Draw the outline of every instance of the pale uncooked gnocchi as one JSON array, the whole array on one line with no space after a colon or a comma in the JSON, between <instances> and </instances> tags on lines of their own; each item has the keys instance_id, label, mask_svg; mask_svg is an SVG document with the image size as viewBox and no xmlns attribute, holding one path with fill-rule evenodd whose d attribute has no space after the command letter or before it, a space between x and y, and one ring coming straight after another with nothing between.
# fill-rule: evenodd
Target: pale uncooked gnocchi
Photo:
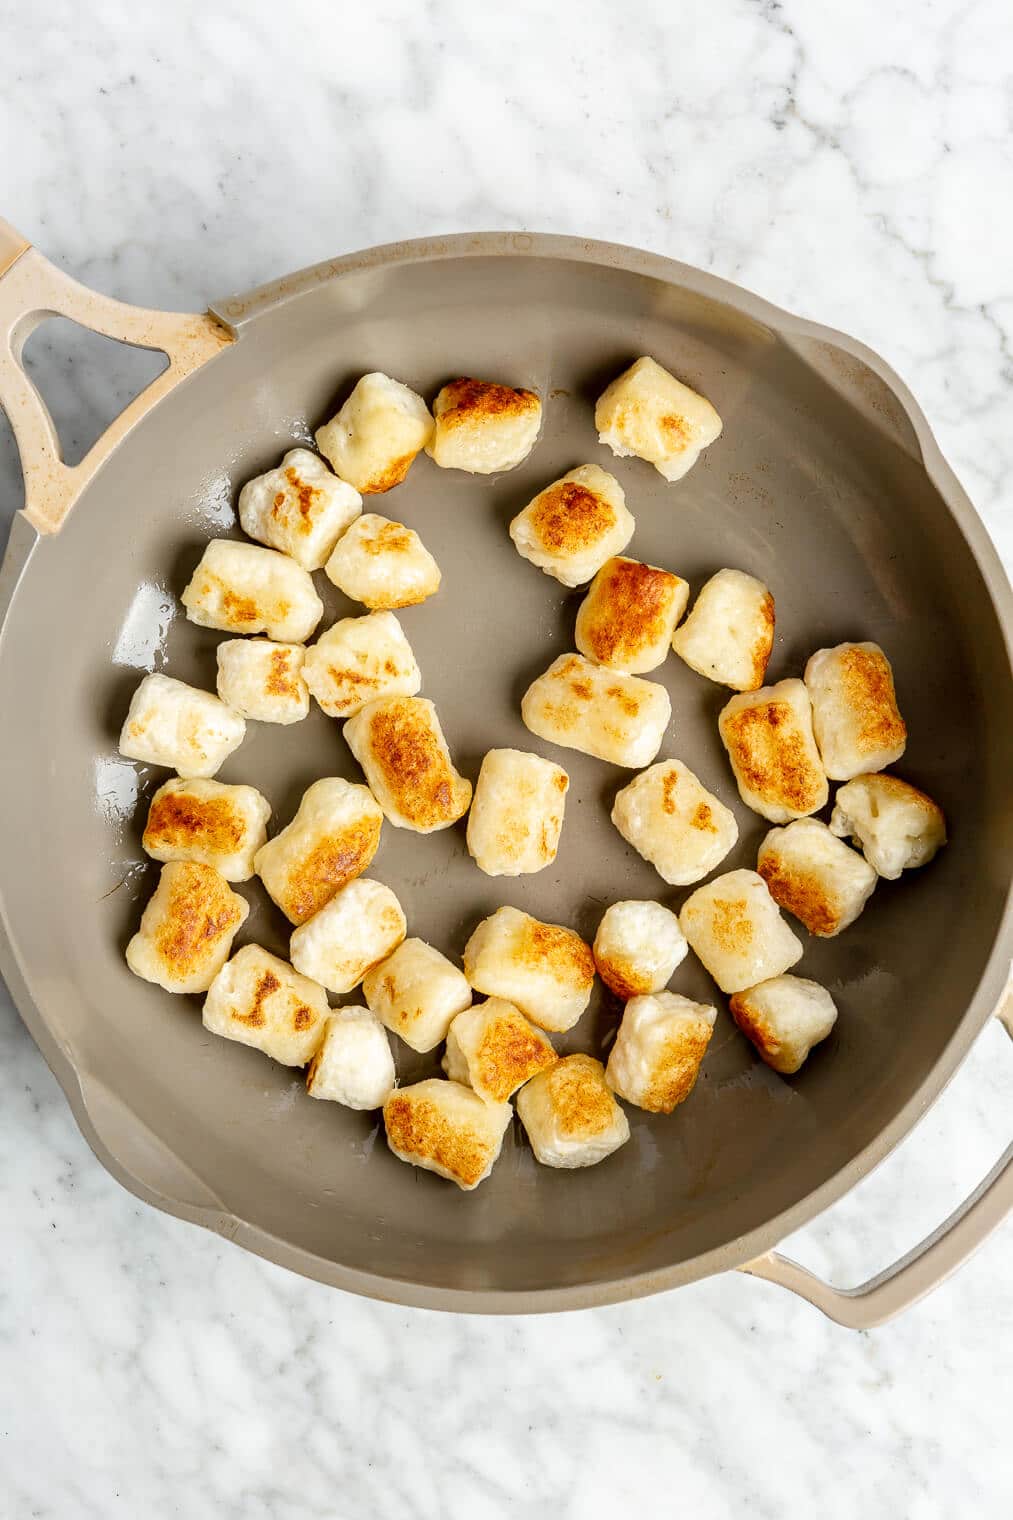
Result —
<instances>
[{"instance_id":1,"label":"pale uncooked gnocchi","mask_svg":"<svg viewBox=\"0 0 1013 1520\"><path fill-rule=\"evenodd\" d=\"M699 674L739 691L752 691L762 686L773 643L775 624L775 602L766 585L754 577L736 569L721 569L704 584L689 615L673 635L672 645L676 653Z\"/></svg>"},{"instance_id":2,"label":"pale uncooked gnocchi","mask_svg":"<svg viewBox=\"0 0 1013 1520\"><path fill-rule=\"evenodd\" d=\"M142 840L143 849L159 862L188 861L214 867L229 882L247 881L254 873L254 855L264 843L272 807L253 786L224 784L210 779L183 779L176 777L163 784L152 797Z\"/></svg>"},{"instance_id":3,"label":"pale uncooked gnocchi","mask_svg":"<svg viewBox=\"0 0 1013 1520\"><path fill-rule=\"evenodd\" d=\"M437 465L482 475L512 469L528 456L537 438L541 422L541 401L535 392L471 378L458 378L440 389L433 405L435 428L425 448Z\"/></svg>"},{"instance_id":4,"label":"pale uncooked gnocchi","mask_svg":"<svg viewBox=\"0 0 1013 1520\"><path fill-rule=\"evenodd\" d=\"M363 494L383 493L400 484L415 458L432 436L434 422L423 399L404 384L376 371L362 376L336 415L315 433L317 446L339 477Z\"/></svg>"},{"instance_id":5,"label":"pale uncooked gnocchi","mask_svg":"<svg viewBox=\"0 0 1013 1520\"><path fill-rule=\"evenodd\" d=\"M815 652L805 667L805 682L812 706L814 732L826 774L833 780L847 780L864 773L879 772L903 756L908 732L897 706L892 668L882 649L875 643L847 643Z\"/></svg>"},{"instance_id":6,"label":"pale uncooked gnocchi","mask_svg":"<svg viewBox=\"0 0 1013 1520\"><path fill-rule=\"evenodd\" d=\"M487 1177L499 1155L503 1138L512 1118L512 1105L485 1101L470 1088L453 1081L430 1078L410 1086L397 1088L386 1100L383 1111L388 1145L398 1158L456 1183L462 1190L471 1191Z\"/></svg>"},{"instance_id":7,"label":"pale uncooked gnocchi","mask_svg":"<svg viewBox=\"0 0 1013 1520\"><path fill-rule=\"evenodd\" d=\"M573 1026L587 1007L593 986L595 967L591 950L576 932L562 926L544 923L515 908L504 906L480 923L469 938L464 953L464 972L472 988L489 996L499 996L515 1004L530 1020L549 1031L563 1031Z\"/></svg>"},{"instance_id":8,"label":"pale uncooked gnocchi","mask_svg":"<svg viewBox=\"0 0 1013 1520\"><path fill-rule=\"evenodd\" d=\"M785 922L763 879L756 872L742 869L728 872L696 889L685 902L679 916L682 931L700 961L725 993L734 993L779 975L798 961L804 951L801 943Z\"/></svg>"},{"instance_id":9,"label":"pale uncooked gnocchi","mask_svg":"<svg viewBox=\"0 0 1013 1520\"><path fill-rule=\"evenodd\" d=\"M223 640L217 647L217 688L220 699L247 720L285 724L301 721L309 712L309 694L302 674L305 651L301 644L280 643L260 638Z\"/></svg>"},{"instance_id":10,"label":"pale uncooked gnocchi","mask_svg":"<svg viewBox=\"0 0 1013 1520\"><path fill-rule=\"evenodd\" d=\"M624 675L596 665L577 654L563 654L527 689L521 704L522 719L531 732L548 741L630 769L646 766L656 757L671 715L671 703L665 687L640 677Z\"/></svg>"},{"instance_id":11,"label":"pale uncooked gnocchi","mask_svg":"<svg viewBox=\"0 0 1013 1520\"><path fill-rule=\"evenodd\" d=\"M541 1164L556 1168L573 1169L598 1164L629 1140L629 1122L606 1083L602 1063L586 1054L574 1054L562 1058L530 1080L520 1091L517 1098L517 1110L536 1158Z\"/></svg>"},{"instance_id":12,"label":"pale uncooked gnocchi","mask_svg":"<svg viewBox=\"0 0 1013 1520\"><path fill-rule=\"evenodd\" d=\"M382 883L360 876L340 890L312 917L295 929L291 937L291 962L297 969L339 996L352 991L372 968L387 958L404 938L407 926L404 913L394 893Z\"/></svg>"},{"instance_id":13,"label":"pale uncooked gnocchi","mask_svg":"<svg viewBox=\"0 0 1013 1520\"><path fill-rule=\"evenodd\" d=\"M772 686L734 696L721 711L718 728L730 760L742 801L771 822L781 824L819 811L828 800L829 788L813 733L810 701L803 681L788 678Z\"/></svg>"},{"instance_id":14,"label":"pale uncooked gnocchi","mask_svg":"<svg viewBox=\"0 0 1013 1520\"><path fill-rule=\"evenodd\" d=\"M866 859L880 877L897 880L903 871L927 864L947 841L945 816L938 805L923 792L895 776L880 774L855 778L838 790L830 823L831 832L840 838L854 837Z\"/></svg>"},{"instance_id":15,"label":"pale uncooked gnocchi","mask_svg":"<svg viewBox=\"0 0 1013 1520\"><path fill-rule=\"evenodd\" d=\"M325 567L325 574L335 586L351 599L373 609L393 609L420 604L439 589L441 573L435 560L414 530L401 523L373 513L361 515L338 542Z\"/></svg>"},{"instance_id":16,"label":"pale uncooked gnocchi","mask_svg":"<svg viewBox=\"0 0 1013 1520\"><path fill-rule=\"evenodd\" d=\"M363 980L363 992L368 1006L385 1026L418 1052L429 1052L445 1039L453 1019L471 1004L471 988L463 972L433 946L418 938L404 940L389 957L371 970Z\"/></svg>"},{"instance_id":17,"label":"pale uncooked gnocchi","mask_svg":"<svg viewBox=\"0 0 1013 1520\"><path fill-rule=\"evenodd\" d=\"M631 846L657 869L663 880L672 885L686 885L698 881L723 860L738 840L738 827L733 814L718 798L705 789L693 772L676 759L662 760L640 773L616 794L611 815L613 823Z\"/></svg>"},{"instance_id":18,"label":"pale uncooked gnocchi","mask_svg":"<svg viewBox=\"0 0 1013 1520\"><path fill-rule=\"evenodd\" d=\"M606 1067L606 1080L612 1090L627 1101L649 1112L670 1113L689 1096L696 1082L718 1013L715 1007L695 1002L680 994L664 991L632 998L627 1004Z\"/></svg>"},{"instance_id":19,"label":"pale uncooked gnocchi","mask_svg":"<svg viewBox=\"0 0 1013 1520\"><path fill-rule=\"evenodd\" d=\"M334 1101L356 1110L372 1110L382 1107L394 1089L396 1080L394 1062L387 1033L375 1015L366 1007L345 1006L330 1012L322 1041L306 1070L306 1090L312 1098Z\"/></svg>"},{"instance_id":20,"label":"pale uncooked gnocchi","mask_svg":"<svg viewBox=\"0 0 1013 1520\"><path fill-rule=\"evenodd\" d=\"M823 822L807 817L768 832L758 852L757 869L778 906L795 916L813 935L824 938L836 936L856 920L876 885L877 873L860 854L841 842Z\"/></svg>"},{"instance_id":21,"label":"pale uncooked gnocchi","mask_svg":"<svg viewBox=\"0 0 1013 1520\"><path fill-rule=\"evenodd\" d=\"M720 417L709 401L673 376L651 357L641 357L606 388L595 407L595 423L600 441L619 457L636 456L650 463L671 483L680 479L694 466L702 450L718 438L723 428Z\"/></svg>"},{"instance_id":22,"label":"pale uncooked gnocchi","mask_svg":"<svg viewBox=\"0 0 1013 1520\"><path fill-rule=\"evenodd\" d=\"M253 866L269 895L294 925L299 925L312 917L338 892L368 868L378 848L383 818L379 807L367 787L334 777L319 779L307 789L291 822L258 850Z\"/></svg>"},{"instance_id":23,"label":"pale uncooked gnocchi","mask_svg":"<svg viewBox=\"0 0 1013 1520\"><path fill-rule=\"evenodd\" d=\"M119 751L124 757L148 764L168 767L186 779L213 777L229 755L242 743L246 730L245 721L215 696L160 673L146 675L134 693L119 739Z\"/></svg>"},{"instance_id":24,"label":"pale uncooked gnocchi","mask_svg":"<svg viewBox=\"0 0 1013 1520\"><path fill-rule=\"evenodd\" d=\"M258 1049L279 1063L289 1066L304 1066L314 1054L323 1038L328 1006L325 990L319 984L295 971L292 966L254 943L242 947L220 970L208 990L203 1009L203 1024L210 1032Z\"/></svg>"},{"instance_id":25,"label":"pale uncooked gnocchi","mask_svg":"<svg viewBox=\"0 0 1013 1520\"><path fill-rule=\"evenodd\" d=\"M472 797L472 785L456 771L432 701L417 697L390 697L370 702L343 726L344 737L365 774L370 788L388 820L397 827L425 833L447 828L467 811Z\"/></svg>"},{"instance_id":26,"label":"pale uncooked gnocchi","mask_svg":"<svg viewBox=\"0 0 1013 1520\"><path fill-rule=\"evenodd\" d=\"M443 1067L449 1078L469 1086L487 1101L503 1102L534 1075L552 1065L557 1059L555 1049L545 1035L530 1023L515 1005L501 998L490 998L484 1003L467 1008L455 1017L448 1032Z\"/></svg>"},{"instance_id":27,"label":"pale uncooked gnocchi","mask_svg":"<svg viewBox=\"0 0 1013 1520\"><path fill-rule=\"evenodd\" d=\"M480 869L490 876L513 876L538 872L555 860L562 826L569 782L566 771L554 763L534 754L511 749L490 749L483 759L468 819L467 848Z\"/></svg>"},{"instance_id":28,"label":"pale uncooked gnocchi","mask_svg":"<svg viewBox=\"0 0 1013 1520\"><path fill-rule=\"evenodd\" d=\"M244 484L238 502L239 523L248 536L267 547L287 554L307 571L321 570L339 538L362 511L362 498L353 486L335 476L316 455L303 447L287 451L278 467Z\"/></svg>"},{"instance_id":29,"label":"pale uncooked gnocchi","mask_svg":"<svg viewBox=\"0 0 1013 1520\"><path fill-rule=\"evenodd\" d=\"M312 634L323 614L323 604L317 593L310 574L287 555L258 545L223 539L210 541L181 597L188 619L197 625L239 634L265 634L269 639L287 643L302 643Z\"/></svg>"},{"instance_id":30,"label":"pale uncooked gnocchi","mask_svg":"<svg viewBox=\"0 0 1013 1520\"><path fill-rule=\"evenodd\" d=\"M628 544L635 530L635 521L625 504L625 494L618 480L595 464L579 466L542 490L510 523L509 533L520 555L571 589L590 580L602 566Z\"/></svg>"},{"instance_id":31,"label":"pale uncooked gnocchi","mask_svg":"<svg viewBox=\"0 0 1013 1520\"><path fill-rule=\"evenodd\" d=\"M662 990L688 952L688 946L675 913L654 901L625 900L612 904L606 911L599 924L592 949L598 975L609 989L624 1000Z\"/></svg>"},{"instance_id":32,"label":"pale uncooked gnocchi","mask_svg":"<svg viewBox=\"0 0 1013 1520\"><path fill-rule=\"evenodd\" d=\"M578 651L593 662L626 673L643 674L665 663L677 624L685 611L689 590L689 584L671 572L622 556L609 559L596 574L576 616L575 640Z\"/></svg>"},{"instance_id":33,"label":"pale uncooked gnocchi","mask_svg":"<svg viewBox=\"0 0 1013 1520\"><path fill-rule=\"evenodd\" d=\"M137 975L175 994L205 993L230 954L233 939L249 914L249 906L244 897L234 892L216 869L204 864L174 861L162 866L157 888L144 909L138 930L126 946L127 965Z\"/></svg>"},{"instance_id":34,"label":"pale uncooked gnocchi","mask_svg":"<svg viewBox=\"0 0 1013 1520\"><path fill-rule=\"evenodd\" d=\"M341 619L324 632L315 643L307 649L303 666L303 678L309 691L327 715L342 719L352 717L368 702L386 696L413 696L421 689L421 673L410 645L396 616L391 611L373 611L363 616Z\"/></svg>"},{"instance_id":35,"label":"pale uncooked gnocchi","mask_svg":"<svg viewBox=\"0 0 1013 1520\"><path fill-rule=\"evenodd\" d=\"M836 1021L837 1009L829 992L816 982L790 975L780 975L732 995L729 1005L734 1022L750 1040L764 1061L774 1070L786 1076L799 1070L813 1046L829 1035Z\"/></svg>"}]
</instances>

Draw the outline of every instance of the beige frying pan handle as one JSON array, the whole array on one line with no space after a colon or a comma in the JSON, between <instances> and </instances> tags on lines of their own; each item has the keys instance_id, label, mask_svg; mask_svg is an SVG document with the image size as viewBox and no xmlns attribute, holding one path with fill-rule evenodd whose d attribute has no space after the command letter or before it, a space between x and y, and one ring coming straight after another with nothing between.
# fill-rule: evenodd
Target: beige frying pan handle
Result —
<instances>
[{"instance_id":1,"label":"beige frying pan handle","mask_svg":"<svg viewBox=\"0 0 1013 1520\"><path fill-rule=\"evenodd\" d=\"M831 1319L848 1328L869 1329L889 1321L930 1293L958 1269L1013 1210L1013 1145L1009 1146L1001 1159L977 1188L939 1227L903 1257L865 1283L850 1289L837 1289L775 1250L744 1265L740 1270L783 1286L812 1303ZM1009 989L996 1015L1013 1038L1013 989Z\"/></svg>"},{"instance_id":2,"label":"beige frying pan handle","mask_svg":"<svg viewBox=\"0 0 1013 1520\"><path fill-rule=\"evenodd\" d=\"M58 531L78 497L116 447L144 415L187 376L235 340L233 335L210 314L196 315L145 310L96 293L63 274L6 223L0 220L0 405L7 414L19 448L25 484L25 516L43 535ZM58 435L42 396L23 369L22 354L26 340L40 323L55 315L70 318L89 330L129 344L164 352L169 366L124 410L76 466L63 462Z\"/></svg>"}]
</instances>

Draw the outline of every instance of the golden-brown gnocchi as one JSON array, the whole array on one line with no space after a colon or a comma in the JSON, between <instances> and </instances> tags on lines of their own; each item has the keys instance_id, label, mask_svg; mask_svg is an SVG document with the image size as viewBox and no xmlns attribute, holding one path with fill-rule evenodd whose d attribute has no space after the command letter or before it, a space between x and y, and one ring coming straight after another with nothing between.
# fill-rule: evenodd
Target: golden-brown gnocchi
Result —
<instances>
[{"instance_id":1,"label":"golden-brown gnocchi","mask_svg":"<svg viewBox=\"0 0 1013 1520\"><path fill-rule=\"evenodd\" d=\"M600 441L620 457L636 456L650 463L671 483L682 478L696 462L702 450L718 439L723 425L717 412L706 399L674 377L651 357L641 357L609 385L596 404L595 423Z\"/></svg>"},{"instance_id":2,"label":"golden-brown gnocchi","mask_svg":"<svg viewBox=\"0 0 1013 1520\"><path fill-rule=\"evenodd\" d=\"M819 811L828 800L829 788L813 733L810 701L803 681L788 678L772 686L733 697L720 712L718 729L730 759L742 801L773 823L781 824Z\"/></svg>"},{"instance_id":3,"label":"golden-brown gnocchi","mask_svg":"<svg viewBox=\"0 0 1013 1520\"><path fill-rule=\"evenodd\" d=\"M310 919L339 891L368 868L379 845L383 814L367 787L334 777L319 779L307 789L291 822L258 850L253 866L269 895L294 925Z\"/></svg>"},{"instance_id":4,"label":"golden-brown gnocchi","mask_svg":"<svg viewBox=\"0 0 1013 1520\"><path fill-rule=\"evenodd\" d=\"M261 793L251 786L232 786L208 779L183 780L177 777L163 784L152 797L142 840L143 849L158 862L187 861L214 867L229 882L247 881L254 873L254 855L264 843L271 807Z\"/></svg>"},{"instance_id":5,"label":"golden-brown gnocchi","mask_svg":"<svg viewBox=\"0 0 1013 1520\"><path fill-rule=\"evenodd\" d=\"M388 820L396 826L424 833L447 828L468 810L472 793L471 784L456 771L433 702L419 697L389 697L370 702L343 726L344 737L364 772L370 788Z\"/></svg>"},{"instance_id":6,"label":"golden-brown gnocchi","mask_svg":"<svg viewBox=\"0 0 1013 1520\"><path fill-rule=\"evenodd\" d=\"M321 570L339 538L362 511L362 498L353 486L333 475L316 455L303 447L287 451L278 467L244 484L237 503L240 524L248 536L265 546L288 555L307 571Z\"/></svg>"},{"instance_id":7,"label":"golden-brown gnocchi","mask_svg":"<svg viewBox=\"0 0 1013 1520\"><path fill-rule=\"evenodd\" d=\"M462 1190L471 1191L486 1178L500 1153L503 1138L513 1115L510 1103L487 1102L469 1088L456 1082L434 1078L396 1089L386 1100L383 1111L387 1138L391 1151L400 1159L456 1183Z\"/></svg>"},{"instance_id":8,"label":"golden-brown gnocchi","mask_svg":"<svg viewBox=\"0 0 1013 1520\"><path fill-rule=\"evenodd\" d=\"M489 996L499 996L514 1004L531 1020L545 1030L562 1031L573 1026L587 1007L593 986L595 967L591 949L575 932L562 926L544 923L515 908L504 906L477 925L464 950L464 971L472 988Z\"/></svg>"},{"instance_id":9,"label":"golden-brown gnocchi","mask_svg":"<svg viewBox=\"0 0 1013 1520\"><path fill-rule=\"evenodd\" d=\"M323 613L323 604L315 589L311 575L287 555L258 545L217 538L208 544L181 598L188 619L197 625L239 634L265 634L269 639L287 643L302 643L312 634Z\"/></svg>"},{"instance_id":10,"label":"golden-brown gnocchi","mask_svg":"<svg viewBox=\"0 0 1013 1520\"><path fill-rule=\"evenodd\" d=\"M329 580L348 597L374 609L394 609L421 603L439 589L442 572L414 529L373 513L361 515L338 542L325 567L325 573Z\"/></svg>"},{"instance_id":11,"label":"golden-brown gnocchi","mask_svg":"<svg viewBox=\"0 0 1013 1520\"><path fill-rule=\"evenodd\" d=\"M625 504L625 495L619 481L595 464L579 466L542 490L511 522L509 532L517 550L524 558L571 589L590 580L612 556L618 554L629 542L635 530L635 521Z\"/></svg>"},{"instance_id":12,"label":"golden-brown gnocchi","mask_svg":"<svg viewBox=\"0 0 1013 1520\"><path fill-rule=\"evenodd\" d=\"M471 473L488 474L512 469L528 456L537 438L541 422L541 401L535 392L471 378L458 378L440 389L433 405L435 428L426 448L431 458L442 468L455 468Z\"/></svg>"},{"instance_id":13,"label":"golden-brown gnocchi","mask_svg":"<svg viewBox=\"0 0 1013 1520\"><path fill-rule=\"evenodd\" d=\"M756 872L742 869L728 872L697 888L685 902L679 915L680 927L693 950L723 992L737 992L780 974L798 961L803 953L800 941L785 923L762 878Z\"/></svg>"},{"instance_id":14,"label":"golden-brown gnocchi","mask_svg":"<svg viewBox=\"0 0 1013 1520\"><path fill-rule=\"evenodd\" d=\"M250 912L246 899L233 891L217 870L204 864L173 861L162 867L157 888L144 909L139 928L126 947L127 966L138 976L171 992L183 994L206 992L229 955L233 939Z\"/></svg>"},{"instance_id":15,"label":"golden-brown gnocchi","mask_svg":"<svg viewBox=\"0 0 1013 1520\"><path fill-rule=\"evenodd\" d=\"M307 649L303 666L303 677L309 691L329 717L350 718L368 702L387 696L413 696L421 689L421 674L413 652L396 616L391 611L374 611L363 616L341 619L324 632L315 643Z\"/></svg>"},{"instance_id":16,"label":"golden-brown gnocchi","mask_svg":"<svg viewBox=\"0 0 1013 1520\"><path fill-rule=\"evenodd\" d=\"M376 371L362 376L336 415L315 434L318 449L329 461L337 475L362 494L385 493L405 479L409 467L433 434L433 420L423 399L404 384Z\"/></svg>"},{"instance_id":17,"label":"golden-brown gnocchi","mask_svg":"<svg viewBox=\"0 0 1013 1520\"><path fill-rule=\"evenodd\" d=\"M637 768L650 764L659 750L671 713L671 703L665 687L639 677L620 674L594 664L577 654L560 655L530 686L522 699L521 716L529 730L543 739L624 767Z\"/></svg>"},{"instance_id":18,"label":"golden-brown gnocchi","mask_svg":"<svg viewBox=\"0 0 1013 1520\"><path fill-rule=\"evenodd\" d=\"M221 641L217 649L217 687L219 698L246 720L287 724L301 721L309 712L309 694L302 674L305 651L302 645L252 638Z\"/></svg>"},{"instance_id":19,"label":"golden-brown gnocchi","mask_svg":"<svg viewBox=\"0 0 1013 1520\"><path fill-rule=\"evenodd\" d=\"M303 1066L310 1060L323 1038L328 1009L326 993L320 985L295 971L289 964L254 943L242 947L217 974L208 990L203 1009L203 1024L210 1032L258 1049L282 1065Z\"/></svg>"},{"instance_id":20,"label":"golden-brown gnocchi","mask_svg":"<svg viewBox=\"0 0 1013 1520\"><path fill-rule=\"evenodd\" d=\"M573 1169L598 1164L629 1140L629 1122L606 1083L602 1062L584 1054L574 1054L562 1058L530 1080L520 1091L517 1098L517 1111L537 1159L541 1164L556 1168Z\"/></svg>"},{"instance_id":21,"label":"golden-brown gnocchi","mask_svg":"<svg viewBox=\"0 0 1013 1520\"><path fill-rule=\"evenodd\" d=\"M511 749L490 749L483 759L468 819L467 848L481 870L490 876L530 874L542 870L556 858L569 782L566 771L557 765L534 754Z\"/></svg>"},{"instance_id":22,"label":"golden-brown gnocchi","mask_svg":"<svg viewBox=\"0 0 1013 1520\"><path fill-rule=\"evenodd\" d=\"M503 1102L534 1075L552 1065L557 1059L555 1049L545 1035L531 1024L514 1005L501 998L491 998L483 1003L466 1009L455 1017L448 1032L443 1067L449 1078L469 1086L487 1101Z\"/></svg>"},{"instance_id":23,"label":"golden-brown gnocchi","mask_svg":"<svg viewBox=\"0 0 1013 1520\"><path fill-rule=\"evenodd\" d=\"M642 674L664 664L676 627L685 609L689 592L689 584L671 572L623 556L609 559L597 573L577 613L575 639L577 650L595 663L626 673Z\"/></svg>"},{"instance_id":24,"label":"golden-brown gnocchi","mask_svg":"<svg viewBox=\"0 0 1013 1520\"><path fill-rule=\"evenodd\" d=\"M616 794L611 816L614 824L630 845L657 869L663 880L672 885L687 885L699 880L723 860L738 840L738 827L733 814L679 760L671 759L658 762L639 774Z\"/></svg>"},{"instance_id":25,"label":"golden-brown gnocchi","mask_svg":"<svg viewBox=\"0 0 1013 1520\"><path fill-rule=\"evenodd\" d=\"M657 902L626 900L612 904L606 911L599 924L592 949L598 975L609 989L624 1000L662 990L688 952L688 946L675 913Z\"/></svg>"},{"instance_id":26,"label":"golden-brown gnocchi","mask_svg":"<svg viewBox=\"0 0 1013 1520\"><path fill-rule=\"evenodd\" d=\"M795 916L815 937L834 937L856 920L876 885L877 873L862 856L841 842L822 821L806 817L770 831L760 846L756 868L778 906Z\"/></svg>"},{"instance_id":27,"label":"golden-brown gnocchi","mask_svg":"<svg viewBox=\"0 0 1013 1520\"><path fill-rule=\"evenodd\" d=\"M786 1076L799 1070L814 1045L827 1037L833 1029L837 1016L837 1009L829 992L815 981L788 975L779 975L731 996L729 1007L735 1023L753 1044L764 1061L774 1070Z\"/></svg>"},{"instance_id":28,"label":"golden-brown gnocchi","mask_svg":"<svg viewBox=\"0 0 1013 1520\"><path fill-rule=\"evenodd\" d=\"M664 991L632 998L627 1004L606 1067L606 1081L612 1090L627 1101L649 1112L670 1113L690 1095L696 1081L713 1029L717 1013L716 1007L695 1002L680 994Z\"/></svg>"},{"instance_id":29,"label":"golden-brown gnocchi","mask_svg":"<svg viewBox=\"0 0 1013 1520\"><path fill-rule=\"evenodd\" d=\"M879 772L900 758L906 748L907 730L897 706L892 668L888 659L877 643L847 643L817 651L806 664L805 682L812 706L814 732L826 774L832 779L845 781L864 773Z\"/></svg>"}]
</instances>

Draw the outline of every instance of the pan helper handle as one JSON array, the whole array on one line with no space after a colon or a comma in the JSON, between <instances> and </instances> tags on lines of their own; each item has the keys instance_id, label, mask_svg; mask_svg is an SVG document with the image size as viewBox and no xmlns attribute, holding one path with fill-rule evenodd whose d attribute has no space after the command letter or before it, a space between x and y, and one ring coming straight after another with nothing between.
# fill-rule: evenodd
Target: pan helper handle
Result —
<instances>
[{"instance_id":1,"label":"pan helper handle","mask_svg":"<svg viewBox=\"0 0 1013 1520\"><path fill-rule=\"evenodd\" d=\"M0 219L0 404L11 424L19 450L25 485L24 515L40 534L57 533L82 492L133 427L173 388L235 341L235 334L210 314L189 314L154 311L128 305L88 289L57 269L9 225ZM61 315L96 333L140 347L162 351L169 361L166 369L130 403L76 466L68 466L63 460L58 435L43 398L23 367L22 356L27 338L45 319Z\"/></svg>"},{"instance_id":2,"label":"pan helper handle","mask_svg":"<svg viewBox=\"0 0 1013 1520\"><path fill-rule=\"evenodd\" d=\"M778 1284L803 1297L837 1323L852 1329L871 1329L896 1317L944 1282L1013 1211L1013 1147L1012 1143L982 1182L937 1229L896 1262L870 1280L851 1289L838 1289L775 1250L745 1264L740 1270ZM995 1013L1013 1039L1013 981Z\"/></svg>"}]
</instances>

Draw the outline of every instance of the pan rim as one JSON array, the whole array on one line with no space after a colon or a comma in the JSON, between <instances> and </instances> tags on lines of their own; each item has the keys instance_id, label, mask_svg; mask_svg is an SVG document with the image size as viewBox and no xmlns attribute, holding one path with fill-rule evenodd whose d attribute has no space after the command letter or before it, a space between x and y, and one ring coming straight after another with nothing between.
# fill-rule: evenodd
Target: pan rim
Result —
<instances>
[{"instance_id":1,"label":"pan rim","mask_svg":"<svg viewBox=\"0 0 1013 1520\"><path fill-rule=\"evenodd\" d=\"M973 994L944 1051L911 1098L871 1142L809 1194L747 1234L695 1257L658 1269L569 1286L514 1290L445 1288L351 1269L298 1247L234 1213L203 1186L209 1202L194 1204L148 1184L106 1143L89 1110L78 1068L49 1029L30 993L9 933L7 910L0 900L0 968L16 1007L65 1094L81 1133L103 1166L130 1192L168 1213L214 1231L262 1257L319 1282L371 1298L412 1307L473 1313L533 1313L595 1307L642 1297L741 1266L766 1252L847 1193L908 1135L952 1077L997 1004L1013 962L1013 878L996 936ZM783 338L804 338L824 343L867 366L893 396L917 440L922 465L970 549L997 618L1013 680L1013 591L987 529L942 453L925 416L906 385L879 354L848 334L793 314L734 283L665 256L618 244L565 235L516 232L462 233L380 245L311 266L244 295L213 304L210 309L241 338L243 328L260 315L315 288L358 271L413 262L508 256L576 261L646 276L704 296L770 327ZM39 537L23 518L15 521L0 570L0 630L2 634L20 582L39 548Z\"/></svg>"}]
</instances>

